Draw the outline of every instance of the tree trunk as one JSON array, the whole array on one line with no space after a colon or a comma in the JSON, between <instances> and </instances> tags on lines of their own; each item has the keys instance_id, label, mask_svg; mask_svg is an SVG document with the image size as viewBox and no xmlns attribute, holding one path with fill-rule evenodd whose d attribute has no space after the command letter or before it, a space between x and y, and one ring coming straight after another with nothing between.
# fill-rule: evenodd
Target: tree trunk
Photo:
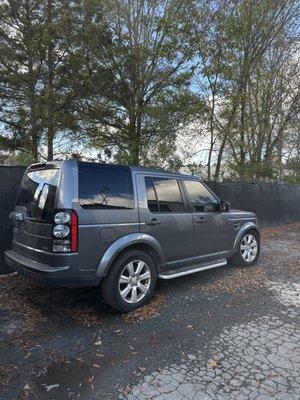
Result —
<instances>
[{"instance_id":1,"label":"tree trunk","mask_svg":"<svg viewBox=\"0 0 300 400\"><path fill-rule=\"evenodd\" d=\"M282 160L282 155L283 143L283 139L281 136L277 144L277 149L278 167L278 175L277 179L281 182L283 181L284 172Z\"/></svg>"},{"instance_id":2,"label":"tree trunk","mask_svg":"<svg viewBox=\"0 0 300 400\"><path fill-rule=\"evenodd\" d=\"M36 163L37 161L38 163L38 138L39 136L37 130L36 132L36 128L34 128L33 131L32 138L32 142L31 151L32 161Z\"/></svg>"},{"instance_id":3,"label":"tree trunk","mask_svg":"<svg viewBox=\"0 0 300 400\"><path fill-rule=\"evenodd\" d=\"M214 178L215 181L218 181L219 179L220 171L221 167L221 163L227 139L227 135L226 134L223 138L220 149L218 154L216 168Z\"/></svg>"},{"instance_id":4,"label":"tree trunk","mask_svg":"<svg viewBox=\"0 0 300 400\"><path fill-rule=\"evenodd\" d=\"M245 173L245 124L245 98L244 100L245 93L242 94L241 114L241 118L240 123L241 123L240 132L240 157L239 174L241 179L244 177Z\"/></svg>"},{"instance_id":5,"label":"tree trunk","mask_svg":"<svg viewBox=\"0 0 300 400\"><path fill-rule=\"evenodd\" d=\"M140 146L141 142L140 138L141 130L141 124L140 117L136 116L136 114L129 116L129 133L128 138L129 142L128 144L129 152L128 163L132 165L139 165L140 159Z\"/></svg>"},{"instance_id":6,"label":"tree trunk","mask_svg":"<svg viewBox=\"0 0 300 400\"><path fill-rule=\"evenodd\" d=\"M49 161L53 160L53 151L54 133L54 129L52 124L48 125L47 140L47 160Z\"/></svg>"},{"instance_id":7,"label":"tree trunk","mask_svg":"<svg viewBox=\"0 0 300 400\"><path fill-rule=\"evenodd\" d=\"M53 104L54 98L54 90L53 86L54 74L54 69L53 52L54 48L53 43L51 26L53 17L52 16L52 6L53 8L52 0L48 0L47 5L47 16L48 30L47 28L48 36L48 56L47 62L48 70L46 98L47 106L47 161L53 160L53 145L55 133L54 116L54 108Z\"/></svg>"},{"instance_id":8,"label":"tree trunk","mask_svg":"<svg viewBox=\"0 0 300 400\"><path fill-rule=\"evenodd\" d=\"M211 178L211 161L214 144L214 126L213 121L214 123L215 104L215 88L213 91L212 107L210 115L210 145L208 157L207 168L207 179L210 180Z\"/></svg>"},{"instance_id":9,"label":"tree trunk","mask_svg":"<svg viewBox=\"0 0 300 400\"><path fill-rule=\"evenodd\" d=\"M34 59L31 51L28 50L28 66L29 86L28 91L30 113L29 111L31 130L30 141L29 145L25 144L29 153L30 152L33 162L38 162L38 151L40 135L38 124L38 112L37 108L38 104L38 101L36 93L36 80L34 68ZM32 28L31 14L30 10L29 3L26 3L26 13L27 25Z\"/></svg>"},{"instance_id":10,"label":"tree trunk","mask_svg":"<svg viewBox=\"0 0 300 400\"><path fill-rule=\"evenodd\" d=\"M246 157L245 144L245 133L246 129L245 125L246 101L247 77L248 77L247 71L244 71L243 76L241 88L241 104L240 125L240 152L239 173L240 179L243 179L245 175L245 161ZM247 61L247 56L246 59ZM246 60L245 63L246 65Z\"/></svg>"},{"instance_id":11,"label":"tree trunk","mask_svg":"<svg viewBox=\"0 0 300 400\"><path fill-rule=\"evenodd\" d=\"M139 145L137 141L133 141L130 148L130 154L129 163L133 165L139 165Z\"/></svg>"},{"instance_id":12,"label":"tree trunk","mask_svg":"<svg viewBox=\"0 0 300 400\"><path fill-rule=\"evenodd\" d=\"M37 125L37 106L36 102L37 100L35 94L34 74L33 69L33 64L30 59L29 66L29 73L31 78L30 87L29 101L30 107L30 116L32 133L30 142L29 147L30 145L30 152L32 157L32 161L34 162L38 162L38 157L39 137L40 137L39 133L39 129Z\"/></svg>"},{"instance_id":13,"label":"tree trunk","mask_svg":"<svg viewBox=\"0 0 300 400\"><path fill-rule=\"evenodd\" d=\"M209 182L211 178L211 166L212 150L212 144L209 150L208 158L207 169L207 178Z\"/></svg>"}]
</instances>

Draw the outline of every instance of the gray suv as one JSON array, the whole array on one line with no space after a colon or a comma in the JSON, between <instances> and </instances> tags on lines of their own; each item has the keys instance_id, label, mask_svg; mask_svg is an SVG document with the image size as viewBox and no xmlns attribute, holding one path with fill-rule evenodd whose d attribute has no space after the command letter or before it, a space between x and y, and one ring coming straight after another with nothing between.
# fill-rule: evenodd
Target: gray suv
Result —
<instances>
[{"instance_id":1,"label":"gray suv","mask_svg":"<svg viewBox=\"0 0 300 400\"><path fill-rule=\"evenodd\" d=\"M167 172L158 169L80 162L74 160L31 165L25 172L17 197L15 211L10 214L13 224L13 238L12 249L5 252L6 261L12 269L47 285L64 286L86 286L101 285L103 297L113 308L126 312L144 305L152 296L157 278L169 279L225 265L229 259L240 265L249 266L255 263L259 255L260 241L256 215L251 212L231 210L228 202L220 200L198 177Z\"/></svg>"}]
</instances>

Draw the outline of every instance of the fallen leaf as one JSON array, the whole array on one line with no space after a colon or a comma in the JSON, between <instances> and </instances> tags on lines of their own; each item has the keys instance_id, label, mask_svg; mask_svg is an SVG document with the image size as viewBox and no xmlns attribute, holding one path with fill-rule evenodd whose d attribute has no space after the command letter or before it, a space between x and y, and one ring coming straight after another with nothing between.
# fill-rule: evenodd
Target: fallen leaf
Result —
<instances>
[{"instance_id":1,"label":"fallen leaf","mask_svg":"<svg viewBox=\"0 0 300 400\"><path fill-rule=\"evenodd\" d=\"M188 329L192 331L195 331L197 329L191 325L188 325L187 328Z\"/></svg>"},{"instance_id":2,"label":"fallen leaf","mask_svg":"<svg viewBox=\"0 0 300 400\"><path fill-rule=\"evenodd\" d=\"M210 368L216 368L221 365L220 361L212 359L209 359L207 362L207 367Z\"/></svg>"}]
</instances>

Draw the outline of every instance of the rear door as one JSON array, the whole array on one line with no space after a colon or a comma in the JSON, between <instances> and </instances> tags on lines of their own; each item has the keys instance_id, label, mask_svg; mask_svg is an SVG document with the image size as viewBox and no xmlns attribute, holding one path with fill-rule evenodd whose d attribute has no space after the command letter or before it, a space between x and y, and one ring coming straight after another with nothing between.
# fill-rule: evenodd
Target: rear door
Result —
<instances>
[{"instance_id":1,"label":"rear door","mask_svg":"<svg viewBox=\"0 0 300 400\"><path fill-rule=\"evenodd\" d=\"M141 227L141 232L146 233L156 238L163 250L167 264L171 267L175 267L193 256L193 219L188 210L184 195L178 180L172 177L158 176L148 176L140 174L137 177L139 204Z\"/></svg>"},{"instance_id":2,"label":"rear door","mask_svg":"<svg viewBox=\"0 0 300 400\"><path fill-rule=\"evenodd\" d=\"M206 257L209 258L220 258L225 257L229 254L233 244L233 227L230 218L229 213L219 211L218 200L208 188L199 180L183 180L183 182L193 219L194 225L194 256L202 259Z\"/></svg>"},{"instance_id":3,"label":"rear door","mask_svg":"<svg viewBox=\"0 0 300 400\"><path fill-rule=\"evenodd\" d=\"M44 166L36 166L27 169L23 177L19 190L16 202L15 212L10 215L13 221L13 239L15 243L44 251L52 251L52 227L53 215L55 208L57 189L59 184L60 170L58 166Z\"/></svg>"}]
</instances>

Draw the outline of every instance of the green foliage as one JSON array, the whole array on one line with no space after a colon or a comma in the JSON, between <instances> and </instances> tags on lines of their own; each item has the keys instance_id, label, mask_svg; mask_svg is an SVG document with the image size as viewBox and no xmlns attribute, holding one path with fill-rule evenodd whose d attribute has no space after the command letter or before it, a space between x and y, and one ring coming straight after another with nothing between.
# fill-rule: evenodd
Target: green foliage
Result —
<instances>
[{"instance_id":1,"label":"green foliage","mask_svg":"<svg viewBox=\"0 0 300 400\"><path fill-rule=\"evenodd\" d=\"M187 167L215 180L229 175L237 179L290 180L297 181L300 176L294 161L299 159L299 46L297 42L297 16L298 2L294 0L269 1L195 0L79 0L75 2L67 0L8 0L0 3L0 148L5 155L12 154L23 163L21 153L34 160L55 158L55 150L67 157L83 158L79 149L86 145L99 153L96 159L101 161L158 166L178 170L190 162L180 158L176 151L177 138L195 121L204 125L198 131L207 146L203 153L207 156ZM63 138L70 143L73 138L72 148L64 148Z\"/></svg>"},{"instance_id":2,"label":"green foliage","mask_svg":"<svg viewBox=\"0 0 300 400\"><path fill-rule=\"evenodd\" d=\"M276 169L274 167L265 165L264 163L256 162L247 162L243 164L236 164L232 162L228 165L231 172L231 179L237 179L242 176L244 180L275 180L277 175Z\"/></svg>"},{"instance_id":3,"label":"green foliage","mask_svg":"<svg viewBox=\"0 0 300 400\"><path fill-rule=\"evenodd\" d=\"M27 166L31 164L35 161L30 154L18 151L11 155L6 155L2 157L2 161L5 165L9 165L14 166L14 165L19 166Z\"/></svg>"},{"instance_id":4,"label":"green foliage","mask_svg":"<svg viewBox=\"0 0 300 400\"><path fill-rule=\"evenodd\" d=\"M31 153L34 160L38 159L40 146L43 141L48 142L48 159L53 158L53 141L57 132L64 130L73 130L78 126L72 107L76 92L71 85L75 72L78 68L77 60L73 53L72 46L74 27L70 2L63 0L35 0L31 1L19 0L9 0L0 4L0 71L2 78L0 88L0 134L2 138L2 146L10 151L20 150ZM81 87L79 83L77 89Z\"/></svg>"},{"instance_id":5,"label":"green foliage","mask_svg":"<svg viewBox=\"0 0 300 400\"><path fill-rule=\"evenodd\" d=\"M259 2L251 1L219 1L209 2L214 19L204 34L200 38L197 49L200 60L196 72L199 89L207 106L206 123L210 138L209 153L218 155L214 179L219 179L222 174L221 162L229 159L229 163L224 164L223 172L239 179L282 179L283 166L278 174L274 171L284 163L283 153L291 151L288 137L299 131L299 122L296 117L299 112L299 86L297 82L300 76L299 63L299 48L297 44L298 2L294 0L277 2L265 0ZM207 162L207 174L209 179L214 160L211 156ZM197 17L194 28L197 34Z\"/></svg>"},{"instance_id":6,"label":"green foliage","mask_svg":"<svg viewBox=\"0 0 300 400\"><path fill-rule=\"evenodd\" d=\"M285 168L287 171L286 176L285 174L284 181L285 183L296 184L300 184L300 159L295 157L296 158L292 158L286 163Z\"/></svg>"},{"instance_id":7,"label":"green foliage","mask_svg":"<svg viewBox=\"0 0 300 400\"><path fill-rule=\"evenodd\" d=\"M170 140L175 138L174 132L179 125L188 121L199 107L195 108L196 96L190 92L189 83L192 71L188 64L192 56L185 34L187 22L185 15L186 3L174 1L135 1L130 2L118 0L100 5L96 1L90 11L90 18L85 28L85 33L79 46L83 58L82 78L87 81L86 91L87 97L79 103L82 128L91 139L91 143L100 149L108 147L115 150L117 161L148 164L153 147L162 148L164 142L164 157ZM91 64L90 54L94 55Z\"/></svg>"}]
</instances>

